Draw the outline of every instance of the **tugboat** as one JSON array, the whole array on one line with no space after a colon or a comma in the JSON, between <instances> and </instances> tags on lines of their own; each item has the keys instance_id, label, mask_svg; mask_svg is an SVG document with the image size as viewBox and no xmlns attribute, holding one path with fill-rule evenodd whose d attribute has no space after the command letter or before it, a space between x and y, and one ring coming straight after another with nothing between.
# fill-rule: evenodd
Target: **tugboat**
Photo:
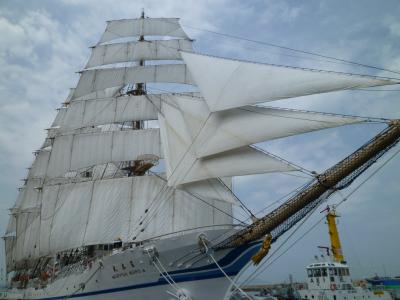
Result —
<instances>
[{"instance_id":1,"label":"tugboat","mask_svg":"<svg viewBox=\"0 0 400 300\"><path fill-rule=\"evenodd\" d=\"M389 293L381 290L376 290L372 291L366 288L354 285L350 275L349 267L343 256L340 239L335 220L338 216L334 208L327 207L326 212L326 220L328 225L331 245L331 248L327 247L318 247L325 249L327 253L315 262L310 264L306 267L307 273L307 288L297 289L302 300L377 300L391 300L392 298Z\"/></svg>"}]
</instances>

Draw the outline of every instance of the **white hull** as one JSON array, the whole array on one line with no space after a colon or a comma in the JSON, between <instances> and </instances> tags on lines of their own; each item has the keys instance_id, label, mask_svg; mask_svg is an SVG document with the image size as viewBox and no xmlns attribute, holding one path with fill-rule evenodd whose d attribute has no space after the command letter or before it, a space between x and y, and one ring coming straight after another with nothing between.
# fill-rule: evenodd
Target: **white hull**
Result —
<instances>
[{"instance_id":1,"label":"white hull","mask_svg":"<svg viewBox=\"0 0 400 300\"><path fill-rule=\"evenodd\" d=\"M23 299L63 299L67 298L128 300L139 299L153 300L178 299L193 299L222 300L230 289L230 282L207 254L198 252L198 233L188 234L188 235L160 240L130 249L115 253L100 260L95 261L91 267L81 267L59 275L46 288L38 289L32 287L22 290L13 290L24 295ZM244 266L258 249L258 245L254 244L249 246L219 251L212 254L229 276L234 277ZM215 230L206 232L207 237L211 240L225 231ZM158 258L152 259L152 255L147 253L149 249L156 249ZM178 298L181 292L190 298ZM164 268L168 271L162 275L158 272ZM175 283L175 287L166 280L170 281L171 277Z\"/></svg>"}]
</instances>

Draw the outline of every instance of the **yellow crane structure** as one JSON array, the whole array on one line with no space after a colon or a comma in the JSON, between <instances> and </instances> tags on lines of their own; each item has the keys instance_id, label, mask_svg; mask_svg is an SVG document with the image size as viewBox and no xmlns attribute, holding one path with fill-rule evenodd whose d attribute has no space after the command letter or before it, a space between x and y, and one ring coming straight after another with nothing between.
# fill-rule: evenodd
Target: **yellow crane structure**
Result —
<instances>
[{"instance_id":1,"label":"yellow crane structure","mask_svg":"<svg viewBox=\"0 0 400 300\"><path fill-rule=\"evenodd\" d=\"M331 249L333 256L334 261L339 263L344 262L344 258L343 254L340 240L339 233L337 229L336 218L339 217L336 213L336 209L330 209L328 206L327 210L326 221L327 221L330 239L331 245Z\"/></svg>"}]
</instances>

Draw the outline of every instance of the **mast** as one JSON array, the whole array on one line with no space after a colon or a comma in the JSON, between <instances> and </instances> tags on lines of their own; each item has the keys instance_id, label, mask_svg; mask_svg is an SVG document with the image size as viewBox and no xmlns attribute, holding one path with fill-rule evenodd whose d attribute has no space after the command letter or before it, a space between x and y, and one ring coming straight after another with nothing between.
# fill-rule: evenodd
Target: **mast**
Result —
<instances>
[{"instance_id":1,"label":"mast","mask_svg":"<svg viewBox=\"0 0 400 300\"><path fill-rule=\"evenodd\" d=\"M327 222L328 226L330 239L331 243L331 248L333 255L334 261L339 262L339 263L344 261L344 257L343 254L340 240L335 219L339 216L336 213L335 209L331 210L328 206L327 211L328 211L326 217Z\"/></svg>"},{"instance_id":2,"label":"mast","mask_svg":"<svg viewBox=\"0 0 400 300\"><path fill-rule=\"evenodd\" d=\"M128 90L127 94L136 96L145 95L147 94L146 88L146 84L144 83L135 83L134 86L133 90ZM132 122L132 129L135 130L139 130L144 128L144 124L143 121L139 121L135 120L133 121ZM144 35L140 35L137 41L142 43L145 42ZM138 62L138 66L143 66L145 65L145 61L141 58ZM141 14L141 18L143 21L145 17L145 13L143 8Z\"/></svg>"},{"instance_id":3,"label":"mast","mask_svg":"<svg viewBox=\"0 0 400 300\"><path fill-rule=\"evenodd\" d=\"M397 144L400 139L400 120L394 120L389 123L389 127L384 130L359 149L320 175L301 191L279 207L239 232L218 244L214 248L216 249L236 247L258 240L266 236L261 250L253 257L253 261L257 263L267 254L271 243L275 241L278 237L291 228L314 208L337 190L343 189L349 185L363 172L392 147Z\"/></svg>"},{"instance_id":4,"label":"mast","mask_svg":"<svg viewBox=\"0 0 400 300\"><path fill-rule=\"evenodd\" d=\"M144 83L135 83L134 85L134 89L127 92L129 94L137 96L142 95L146 95L147 93L146 88L146 84ZM141 129L141 124L134 121L133 124L133 129ZM142 42L140 43L146 42L144 35L140 35L138 39L138 42ZM141 58L138 62L138 66L143 66L145 65L145 61L142 59ZM143 20L145 19L145 14L144 9L142 9L141 16L140 18Z\"/></svg>"}]
</instances>

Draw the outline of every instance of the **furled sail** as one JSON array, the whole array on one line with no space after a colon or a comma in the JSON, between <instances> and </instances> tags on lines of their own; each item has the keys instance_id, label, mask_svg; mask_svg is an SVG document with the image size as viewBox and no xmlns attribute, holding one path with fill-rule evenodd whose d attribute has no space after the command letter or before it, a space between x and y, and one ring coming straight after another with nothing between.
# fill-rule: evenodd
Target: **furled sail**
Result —
<instances>
[{"instance_id":1,"label":"furled sail","mask_svg":"<svg viewBox=\"0 0 400 300\"><path fill-rule=\"evenodd\" d=\"M107 22L107 26L105 31L100 39L99 43L109 42L110 41L126 37L153 36L169 36L171 37L188 39L188 37L181 27L178 18L141 18L137 19L130 19L114 20Z\"/></svg>"},{"instance_id":2,"label":"furled sail","mask_svg":"<svg viewBox=\"0 0 400 300\"><path fill-rule=\"evenodd\" d=\"M211 111L217 111L270 101L341 90L396 84L400 81L377 77L315 70L284 66L248 62L215 57L181 51L182 56Z\"/></svg>"},{"instance_id":3,"label":"furled sail","mask_svg":"<svg viewBox=\"0 0 400 300\"><path fill-rule=\"evenodd\" d=\"M52 148L47 174L50 177L61 177L67 172L72 171L76 171L82 168L88 167L109 162L117 162L135 160L139 155L148 154L153 154L162 158L159 133L159 129L145 129L143 130L124 130L103 132L91 133L62 135L55 137Z\"/></svg>"},{"instance_id":4,"label":"furled sail","mask_svg":"<svg viewBox=\"0 0 400 300\"><path fill-rule=\"evenodd\" d=\"M181 50L190 52L192 49L192 41L181 39L176 39L174 40L159 40L139 42L130 42L110 44L100 45L93 47L91 56L85 68L91 68L104 65L111 64L144 60L182 60L179 51Z\"/></svg>"},{"instance_id":5,"label":"furled sail","mask_svg":"<svg viewBox=\"0 0 400 300\"><path fill-rule=\"evenodd\" d=\"M194 85L194 83L189 72L184 64L167 64L163 65L154 65L130 67L108 68L81 71L81 75L73 96L72 100L97 91L113 87L127 85L127 84L152 82L159 83L176 83Z\"/></svg>"}]
</instances>

